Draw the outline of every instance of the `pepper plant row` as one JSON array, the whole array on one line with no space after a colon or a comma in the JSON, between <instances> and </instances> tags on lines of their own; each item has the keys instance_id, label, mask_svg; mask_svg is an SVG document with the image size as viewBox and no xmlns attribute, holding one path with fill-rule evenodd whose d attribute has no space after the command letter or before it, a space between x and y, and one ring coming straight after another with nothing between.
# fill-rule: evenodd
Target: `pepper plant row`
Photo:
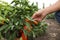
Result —
<instances>
[{"instance_id":1,"label":"pepper plant row","mask_svg":"<svg viewBox=\"0 0 60 40\"><path fill-rule=\"evenodd\" d=\"M38 4L34 5L34 3L30 4L29 5L29 0L14 0L10 3L12 4L8 4L7 2L0 1L0 38L2 38L2 37L8 40L15 40L15 38L17 38L21 36L20 31L22 30L25 35L29 36L33 35L33 37L39 36L40 35L46 31L47 25L45 22L46 21L39 22L36 26L36 24L32 18L30 17L32 16L34 12L38 10ZM29 20L29 21L28 22L28 20ZM32 22L29 22L30 21Z\"/></svg>"}]
</instances>

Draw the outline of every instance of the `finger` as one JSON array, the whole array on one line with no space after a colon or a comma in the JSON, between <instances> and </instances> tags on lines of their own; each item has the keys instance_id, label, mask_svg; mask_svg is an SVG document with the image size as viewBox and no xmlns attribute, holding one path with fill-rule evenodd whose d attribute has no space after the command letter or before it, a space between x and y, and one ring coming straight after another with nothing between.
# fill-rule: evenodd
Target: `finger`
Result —
<instances>
[{"instance_id":1,"label":"finger","mask_svg":"<svg viewBox=\"0 0 60 40\"><path fill-rule=\"evenodd\" d=\"M36 14L37 15L35 12L32 17L33 19L36 18Z\"/></svg>"},{"instance_id":2,"label":"finger","mask_svg":"<svg viewBox=\"0 0 60 40\"><path fill-rule=\"evenodd\" d=\"M42 21L42 19L38 18L33 19L38 22Z\"/></svg>"},{"instance_id":3,"label":"finger","mask_svg":"<svg viewBox=\"0 0 60 40\"><path fill-rule=\"evenodd\" d=\"M40 15L37 11L32 17L34 19L40 16L41 14Z\"/></svg>"},{"instance_id":4,"label":"finger","mask_svg":"<svg viewBox=\"0 0 60 40\"><path fill-rule=\"evenodd\" d=\"M32 18L35 18L37 14L37 11L35 11L35 12L32 16Z\"/></svg>"},{"instance_id":5,"label":"finger","mask_svg":"<svg viewBox=\"0 0 60 40\"><path fill-rule=\"evenodd\" d=\"M34 20L39 21L37 22L41 22L43 20L44 16L41 15L41 16L35 18Z\"/></svg>"}]
</instances>

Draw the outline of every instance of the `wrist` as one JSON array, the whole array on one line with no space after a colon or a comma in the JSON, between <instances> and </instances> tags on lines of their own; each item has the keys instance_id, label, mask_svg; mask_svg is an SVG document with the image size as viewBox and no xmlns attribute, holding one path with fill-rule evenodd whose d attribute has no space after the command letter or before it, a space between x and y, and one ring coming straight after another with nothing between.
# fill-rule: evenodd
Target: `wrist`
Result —
<instances>
[{"instance_id":1,"label":"wrist","mask_svg":"<svg viewBox=\"0 0 60 40\"><path fill-rule=\"evenodd\" d=\"M50 13L47 9L43 9L43 13L47 15Z\"/></svg>"}]
</instances>

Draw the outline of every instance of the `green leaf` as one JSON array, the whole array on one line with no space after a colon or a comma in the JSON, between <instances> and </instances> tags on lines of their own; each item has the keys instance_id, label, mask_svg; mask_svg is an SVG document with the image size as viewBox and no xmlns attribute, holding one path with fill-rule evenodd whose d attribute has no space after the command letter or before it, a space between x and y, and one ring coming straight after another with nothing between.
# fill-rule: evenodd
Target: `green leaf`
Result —
<instances>
[{"instance_id":1,"label":"green leaf","mask_svg":"<svg viewBox=\"0 0 60 40\"><path fill-rule=\"evenodd\" d=\"M7 33L8 31L8 29L9 31L11 27L8 26L5 30L4 33Z\"/></svg>"},{"instance_id":2,"label":"green leaf","mask_svg":"<svg viewBox=\"0 0 60 40\"><path fill-rule=\"evenodd\" d=\"M6 20L4 18L0 16L0 20Z\"/></svg>"},{"instance_id":3,"label":"green leaf","mask_svg":"<svg viewBox=\"0 0 60 40\"><path fill-rule=\"evenodd\" d=\"M31 24L27 22L25 23L27 28L30 30L31 30L30 25Z\"/></svg>"},{"instance_id":4,"label":"green leaf","mask_svg":"<svg viewBox=\"0 0 60 40\"><path fill-rule=\"evenodd\" d=\"M32 31L34 39L36 37L35 32Z\"/></svg>"},{"instance_id":5,"label":"green leaf","mask_svg":"<svg viewBox=\"0 0 60 40\"><path fill-rule=\"evenodd\" d=\"M4 25L0 27L0 32L8 27L7 25Z\"/></svg>"}]
</instances>

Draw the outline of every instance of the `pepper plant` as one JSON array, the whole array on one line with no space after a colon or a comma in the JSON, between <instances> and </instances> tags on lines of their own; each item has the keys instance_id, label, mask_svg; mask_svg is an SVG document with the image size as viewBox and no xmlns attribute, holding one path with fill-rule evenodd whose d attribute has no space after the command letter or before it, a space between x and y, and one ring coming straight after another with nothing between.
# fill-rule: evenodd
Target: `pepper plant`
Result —
<instances>
[{"instance_id":1,"label":"pepper plant","mask_svg":"<svg viewBox=\"0 0 60 40\"><path fill-rule=\"evenodd\" d=\"M15 38L17 38L21 36L20 30L21 32L21 29L26 36L31 36L32 35L34 37L38 36L39 35L40 35L46 31L47 23L46 25L45 21L39 22L37 25L33 23L35 21L30 17L32 16L34 12L38 10L38 4L34 5L34 3L30 4L29 5L29 0L14 0L10 3L12 4L9 4L5 2L0 1L1 2L0 5L0 39L2 37L8 40L15 40ZM27 19L28 21L28 19L32 22L26 22ZM25 21L25 19L26 19L26 20ZM24 27L25 26L27 27ZM26 28L27 28L27 29L26 30Z\"/></svg>"}]
</instances>

